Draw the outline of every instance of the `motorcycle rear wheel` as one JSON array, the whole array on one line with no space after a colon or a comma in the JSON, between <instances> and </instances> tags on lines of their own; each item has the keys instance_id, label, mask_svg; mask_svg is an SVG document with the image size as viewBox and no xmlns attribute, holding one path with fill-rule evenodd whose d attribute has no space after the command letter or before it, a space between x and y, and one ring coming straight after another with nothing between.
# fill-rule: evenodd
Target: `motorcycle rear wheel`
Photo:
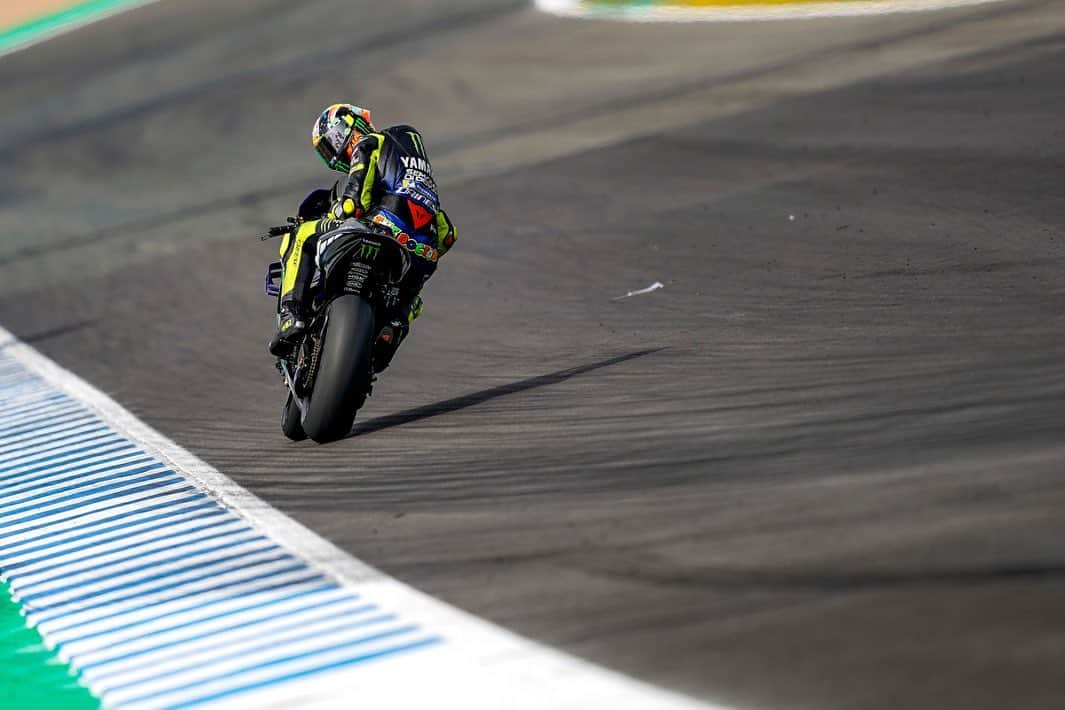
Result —
<instances>
[{"instance_id":1,"label":"motorcycle rear wheel","mask_svg":"<svg viewBox=\"0 0 1065 710\"><path fill-rule=\"evenodd\" d=\"M323 344L317 373L302 422L303 431L315 442L324 443L340 439L350 433L357 410L364 403L371 376L371 354L374 336L374 315L371 306L359 296L343 295L329 304Z\"/></svg>"}]
</instances>

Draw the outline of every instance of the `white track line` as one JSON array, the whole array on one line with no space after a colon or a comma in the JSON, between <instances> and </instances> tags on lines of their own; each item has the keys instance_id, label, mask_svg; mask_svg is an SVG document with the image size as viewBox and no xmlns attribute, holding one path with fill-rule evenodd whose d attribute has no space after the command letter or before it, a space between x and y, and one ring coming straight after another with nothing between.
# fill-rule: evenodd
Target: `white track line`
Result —
<instances>
[{"instance_id":1,"label":"white track line","mask_svg":"<svg viewBox=\"0 0 1065 710\"><path fill-rule=\"evenodd\" d=\"M851 2L798 2L787 5L756 5L705 7L692 7L663 5L619 6L592 5L581 0L535 0L536 6L543 11L563 17L609 19L636 22L725 22L787 20L876 15L949 9L1001 1L997 0L871 0Z\"/></svg>"},{"instance_id":2,"label":"white track line","mask_svg":"<svg viewBox=\"0 0 1065 710\"><path fill-rule=\"evenodd\" d=\"M0 434L0 472L0 571L48 643L58 647L60 658L85 671L85 683L110 707L166 707L185 702L219 708L327 708L366 707L501 710L725 710L654 687L540 645L442 603L372 569L249 493L212 467L143 423L109 397L0 329L0 372L7 384L0 392L0 405L17 398L19 405L7 422L35 421L48 452L23 452L28 433L13 427L10 443ZM101 456L81 443L84 420L68 430L63 424L88 412L118 438L118 453ZM181 479L162 478L157 497L140 500L136 478L121 474L145 465L147 476L172 469ZM49 497L39 509L26 511L24 505L32 492ZM82 406L54 408L56 393L66 394ZM115 450L115 437L98 440L99 449ZM101 498L102 484L111 485L113 495Z\"/></svg>"}]
</instances>

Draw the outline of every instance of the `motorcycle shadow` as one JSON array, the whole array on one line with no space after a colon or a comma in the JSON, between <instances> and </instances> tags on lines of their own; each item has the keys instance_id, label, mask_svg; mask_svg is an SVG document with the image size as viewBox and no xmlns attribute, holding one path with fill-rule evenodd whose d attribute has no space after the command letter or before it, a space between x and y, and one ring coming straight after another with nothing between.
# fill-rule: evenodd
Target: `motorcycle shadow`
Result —
<instances>
[{"instance_id":1,"label":"motorcycle shadow","mask_svg":"<svg viewBox=\"0 0 1065 710\"><path fill-rule=\"evenodd\" d=\"M581 375L660 352L668 348L662 347L631 352L591 363L532 377L453 398L356 423L346 439L362 436L387 429L454 412L501 397L560 383Z\"/></svg>"}]
</instances>

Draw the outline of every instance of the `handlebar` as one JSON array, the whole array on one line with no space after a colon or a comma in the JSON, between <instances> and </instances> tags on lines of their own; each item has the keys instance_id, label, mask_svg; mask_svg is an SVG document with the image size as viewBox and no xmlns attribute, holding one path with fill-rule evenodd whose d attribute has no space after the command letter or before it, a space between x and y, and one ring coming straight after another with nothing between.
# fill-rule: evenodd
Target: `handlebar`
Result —
<instances>
[{"instance_id":1,"label":"handlebar","mask_svg":"<svg viewBox=\"0 0 1065 710\"><path fill-rule=\"evenodd\" d=\"M269 228L266 234L260 235L260 241L264 241L281 236L291 234L301 225L303 220L297 218L287 217L288 224Z\"/></svg>"}]
</instances>

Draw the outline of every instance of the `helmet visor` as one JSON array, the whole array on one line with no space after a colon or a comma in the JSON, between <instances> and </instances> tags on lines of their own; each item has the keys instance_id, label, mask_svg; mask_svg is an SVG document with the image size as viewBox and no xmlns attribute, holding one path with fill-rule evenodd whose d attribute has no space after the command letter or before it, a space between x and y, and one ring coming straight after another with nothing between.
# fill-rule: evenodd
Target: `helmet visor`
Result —
<instances>
[{"instance_id":1,"label":"helmet visor","mask_svg":"<svg viewBox=\"0 0 1065 710\"><path fill-rule=\"evenodd\" d=\"M347 165L345 149L350 133L350 128L343 125L337 125L324 132L314 147L329 168L336 170L345 169Z\"/></svg>"}]
</instances>

